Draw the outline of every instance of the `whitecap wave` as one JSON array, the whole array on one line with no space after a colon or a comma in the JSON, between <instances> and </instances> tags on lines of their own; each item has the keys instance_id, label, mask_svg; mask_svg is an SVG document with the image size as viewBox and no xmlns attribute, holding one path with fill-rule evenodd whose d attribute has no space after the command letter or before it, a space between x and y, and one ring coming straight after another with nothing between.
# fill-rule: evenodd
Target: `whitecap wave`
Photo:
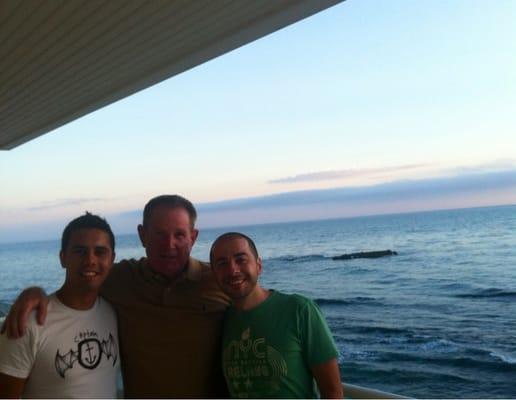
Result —
<instances>
[{"instance_id":1,"label":"whitecap wave","mask_svg":"<svg viewBox=\"0 0 516 400\"><path fill-rule=\"evenodd\" d=\"M505 363L510 364L516 364L516 357L512 356L508 356L503 354L500 354L495 352L491 352L488 354L493 357L501 360Z\"/></svg>"},{"instance_id":2,"label":"whitecap wave","mask_svg":"<svg viewBox=\"0 0 516 400\"><path fill-rule=\"evenodd\" d=\"M457 351L459 346L455 343L451 341L444 339L436 339L438 340L433 340L425 343L420 346L422 350L427 352L442 353L449 353Z\"/></svg>"}]
</instances>

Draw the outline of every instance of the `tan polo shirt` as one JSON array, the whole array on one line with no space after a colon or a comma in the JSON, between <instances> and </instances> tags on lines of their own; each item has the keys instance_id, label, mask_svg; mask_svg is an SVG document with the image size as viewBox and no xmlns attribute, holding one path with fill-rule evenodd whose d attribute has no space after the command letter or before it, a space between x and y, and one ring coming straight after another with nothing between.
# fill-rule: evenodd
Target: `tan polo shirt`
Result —
<instances>
[{"instance_id":1,"label":"tan polo shirt","mask_svg":"<svg viewBox=\"0 0 516 400\"><path fill-rule=\"evenodd\" d=\"M228 397L221 368L220 355L221 336L224 313L229 304L229 299L220 290L214 280L209 264L191 258L188 267L178 279L173 282L153 272L146 264L146 258L138 260L124 260L114 266L102 288L102 295L111 302L115 309L118 317L122 368L125 396L142 398L157 397L200 397L205 398Z\"/></svg>"}]
</instances>

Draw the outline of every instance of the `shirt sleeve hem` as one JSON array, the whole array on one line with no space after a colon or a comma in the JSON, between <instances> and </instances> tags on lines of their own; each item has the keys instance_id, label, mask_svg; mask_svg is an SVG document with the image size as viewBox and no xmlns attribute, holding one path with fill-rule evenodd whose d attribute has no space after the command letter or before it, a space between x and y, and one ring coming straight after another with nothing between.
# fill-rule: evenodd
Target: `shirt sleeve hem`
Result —
<instances>
[{"instance_id":1,"label":"shirt sleeve hem","mask_svg":"<svg viewBox=\"0 0 516 400\"><path fill-rule=\"evenodd\" d=\"M0 365L0 373L11 376L17 378L25 379L29 377L30 371L20 370L15 368L9 367L11 366Z\"/></svg>"}]
</instances>

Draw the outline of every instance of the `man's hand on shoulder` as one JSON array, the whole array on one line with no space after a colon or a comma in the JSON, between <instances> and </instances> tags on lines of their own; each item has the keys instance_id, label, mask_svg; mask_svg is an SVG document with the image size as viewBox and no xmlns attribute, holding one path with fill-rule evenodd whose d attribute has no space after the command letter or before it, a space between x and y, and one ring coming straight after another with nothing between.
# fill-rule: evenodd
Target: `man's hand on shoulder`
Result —
<instances>
[{"instance_id":1,"label":"man's hand on shoulder","mask_svg":"<svg viewBox=\"0 0 516 400\"><path fill-rule=\"evenodd\" d=\"M29 315L35 308L37 312L36 319L39 325L43 325L46 318L49 299L45 292L40 287L32 287L24 290L20 295L11 308L2 326L1 331L2 333L6 332L9 338L19 338L25 334Z\"/></svg>"}]
</instances>

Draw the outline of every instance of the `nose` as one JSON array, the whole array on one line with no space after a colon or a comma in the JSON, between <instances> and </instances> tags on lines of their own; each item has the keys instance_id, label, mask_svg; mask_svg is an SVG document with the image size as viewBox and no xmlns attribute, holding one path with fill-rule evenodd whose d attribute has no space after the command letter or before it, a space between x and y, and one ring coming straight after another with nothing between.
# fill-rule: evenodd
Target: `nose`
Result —
<instances>
[{"instance_id":1,"label":"nose","mask_svg":"<svg viewBox=\"0 0 516 400\"><path fill-rule=\"evenodd\" d=\"M168 249L171 249L176 247L176 240L174 236L175 235L170 234L163 237L162 245Z\"/></svg>"},{"instance_id":2,"label":"nose","mask_svg":"<svg viewBox=\"0 0 516 400\"><path fill-rule=\"evenodd\" d=\"M229 264L229 269L228 267L229 272L231 275L235 275L239 273L240 273L240 268L238 264L233 260L231 260Z\"/></svg>"},{"instance_id":3,"label":"nose","mask_svg":"<svg viewBox=\"0 0 516 400\"><path fill-rule=\"evenodd\" d=\"M97 255L96 257L94 249L90 249L86 251L85 252L84 257L84 261L87 265L91 265L96 264L97 260Z\"/></svg>"}]
</instances>

